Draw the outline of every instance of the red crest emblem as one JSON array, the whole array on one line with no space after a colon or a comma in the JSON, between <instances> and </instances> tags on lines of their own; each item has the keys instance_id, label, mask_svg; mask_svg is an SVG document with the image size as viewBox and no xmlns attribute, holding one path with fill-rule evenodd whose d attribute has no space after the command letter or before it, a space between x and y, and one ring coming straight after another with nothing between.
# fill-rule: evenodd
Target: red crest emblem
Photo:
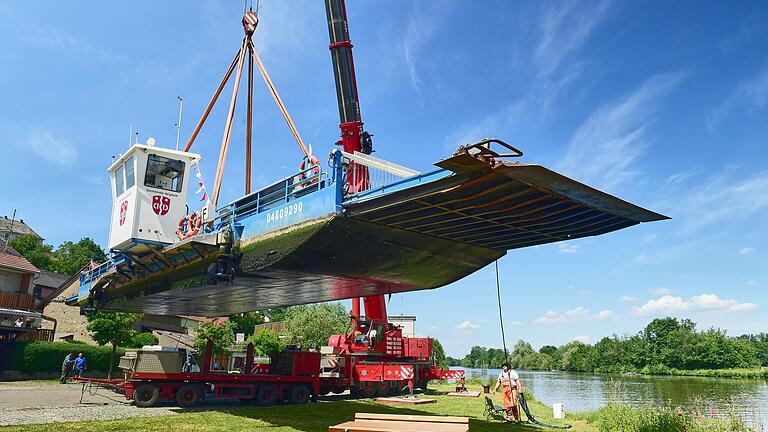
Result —
<instances>
[{"instance_id":1,"label":"red crest emblem","mask_svg":"<svg viewBox=\"0 0 768 432\"><path fill-rule=\"evenodd\" d=\"M163 216L167 214L170 208L171 200L169 197L160 196L155 194L152 198L152 208L155 213L161 216Z\"/></svg>"},{"instance_id":2,"label":"red crest emblem","mask_svg":"<svg viewBox=\"0 0 768 432\"><path fill-rule=\"evenodd\" d=\"M128 206L128 204L127 200L125 200L121 203L120 207L119 220L119 224L121 227L124 223L126 218Z\"/></svg>"}]
</instances>

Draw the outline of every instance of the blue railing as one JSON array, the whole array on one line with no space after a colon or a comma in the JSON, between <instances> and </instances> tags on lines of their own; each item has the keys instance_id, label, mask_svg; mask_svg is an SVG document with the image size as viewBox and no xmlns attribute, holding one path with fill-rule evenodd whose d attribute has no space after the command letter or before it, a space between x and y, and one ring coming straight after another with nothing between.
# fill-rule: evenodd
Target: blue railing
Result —
<instances>
[{"instance_id":1,"label":"blue railing","mask_svg":"<svg viewBox=\"0 0 768 432\"><path fill-rule=\"evenodd\" d=\"M219 209L217 218L222 225L238 221L251 215L261 213L280 206L300 197L304 196L333 185L333 178L319 167L310 167L263 188L258 191L237 199L226 206Z\"/></svg>"}]
</instances>

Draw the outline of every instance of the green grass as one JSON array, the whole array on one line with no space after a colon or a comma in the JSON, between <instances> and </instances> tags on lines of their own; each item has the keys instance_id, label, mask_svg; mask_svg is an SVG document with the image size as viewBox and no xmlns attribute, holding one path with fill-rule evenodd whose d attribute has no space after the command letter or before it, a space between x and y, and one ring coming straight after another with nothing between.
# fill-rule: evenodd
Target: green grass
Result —
<instances>
[{"instance_id":1,"label":"green grass","mask_svg":"<svg viewBox=\"0 0 768 432\"><path fill-rule=\"evenodd\" d=\"M586 420L597 427L600 432L655 432L659 431L670 432L747 432L751 431L742 419L731 413L717 416L704 410L683 410L667 406L646 406L637 408L616 404L609 404L593 412L578 414L574 417Z\"/></svg>"},{"instance_id":2,"label":"green grass","mask_svg":"<svg viewBox=\"0 0 768 432\"><path fill-rule=\"evenodd\" d=\"M0 381L0 387L4 386L7 387L19 386L42 385L55 385L59 384L60 377L45 379L37 379L14 381Z\"/></svg>"},{"instance_id":3,"label":"green grass","mask_svg":"<svg viewBox=\"0 0 768 432\"><path fill-rule=\"evenodd\" d=\"M315 403L303 406L279 406L268 408L240 408L211 406L193 410L178 409L178 415L95 421L0 427L0 432L113 431L160 431L165 432L186 431L205 432L212 431L313 432L328 431L328 426L352 420L356 412L425 415L448 415L470 417L470 431L539 431L546 430L526 423L505 423L487 420L483 415L484 395L476 399L451 397L441 394L453 388L446 384L437 384L436 390L425 396L437 399L438 403L412 406L378 404L370 400L348 400L324 403ZM624 405L611 404L593 412L568 415L567 423L572 424L572 432L745 432L749 430L740 419L730 414L715 417L704 411L683 411L670 407L648 407L634 408ZM556 425L564 423L551 417L551 408L536 401L530 397L529 402L533 415L542 422ZM492 395L495 402L500 404L500 395ZM478 385L470 385L469 390L481 390Z\"/></svg>"},{"instance_id":4,"label":"green grass","mask_svg":"<svg viewBox=\"0 0 768 432\"><path fill-rule=\"evenodd\" d=\"M304 432L327 431L329 426L354 419L355 412L368 412L398 414L466 416L470 418L470 430L475 431L536 431L541 429L528 424L505 423L486 420L483 414L484 398L458 398L432 394L427 396L438 399L438 403L412 406L388 405L376 403L370 400L352 400L296 406L279 406L268 408L239 408L225 407L192 411L179 409L182 414L165 416L96 421L0 427L1 432L17 431L22 432L91 431L157 431L168 432L193 430L197 432L220 431L233 432L237 431ZM528 403L535 416L546 423L563 424L551 418L551 409L536 402ZM596 428L590 425L584 420L573 420L573 432L597 432ZM451 390L448 385L435 386L441 391ZM500 395L494 395L495 403L500 403Z\"/></svg>"}]
</instances>

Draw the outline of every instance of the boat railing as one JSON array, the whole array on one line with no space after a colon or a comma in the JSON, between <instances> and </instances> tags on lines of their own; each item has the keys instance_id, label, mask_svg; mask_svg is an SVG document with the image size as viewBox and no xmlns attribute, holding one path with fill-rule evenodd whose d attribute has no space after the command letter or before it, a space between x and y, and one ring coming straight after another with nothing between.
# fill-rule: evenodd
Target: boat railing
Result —
<instances>
[{"instance_id":1,"label":"boat railing","mask_svg":"<svg viewBox=\"0 0 768 432\"><path fill-rule=\"evenodd\" d=\"M297 198L305 196L329 186L331 179L327 172L322 170L320 166L316 166L307 168L263 188L258 191L245 196L233 202L218 211L221 225L229 223L233 219L238 220L254 214L261 213L280 206Z\"/></svg>"},{"instance_id":2,"label":"boat railing","mask_svg":"<svg viewBox=\"0 0 768 432\"><path fill-rule=\"evenodd\" d=\"M419 175L419 172L390 162L382 159L358 152L352 154L345 152L341 152L342 156L342 165L346 167L346 190L345 196L347 197L370 190L378 189L401 181L407 178Z\"/></svg>"},{"instance_id":3,"label":"boat railing","mask_svg":"<svg viewBox=\"0 0 768 432\"><path fill-rule=\"evenodd\" d=\"M106 273L117 265L125 260L125 257L121 254L117 254L103 263L96 266L91 267L86 270L82 271L80 278L81 285L87 284L96 279L100 276Z\"/></svg>"}]
</instances>

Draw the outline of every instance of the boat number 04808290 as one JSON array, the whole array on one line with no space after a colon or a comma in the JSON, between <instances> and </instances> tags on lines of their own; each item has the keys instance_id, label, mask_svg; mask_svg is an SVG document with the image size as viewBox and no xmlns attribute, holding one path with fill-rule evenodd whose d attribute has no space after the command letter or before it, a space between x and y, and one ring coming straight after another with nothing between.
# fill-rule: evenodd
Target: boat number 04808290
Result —
<instances>
[{"instance_id":1,"label":"boat number 04808290","mask_svg":"<svg viewBox=\"0 0 768 432\"><path fill-rule=\"evenodd\" d=\"M268 223L275 222L285 217L291 216L291 215L302 212L304 203L300 202L285 206L268 213L267 212L266 221Z\"/></svg>"}]
</instances>

